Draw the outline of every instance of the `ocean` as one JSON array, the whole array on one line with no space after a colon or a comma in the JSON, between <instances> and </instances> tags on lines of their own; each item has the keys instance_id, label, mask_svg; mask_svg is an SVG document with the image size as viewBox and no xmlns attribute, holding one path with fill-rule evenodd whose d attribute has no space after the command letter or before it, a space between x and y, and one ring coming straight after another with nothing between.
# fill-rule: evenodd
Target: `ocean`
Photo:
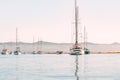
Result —
<instances>
[{"instance_id":1,"label":"ocean","mask_svg":"<svg viewBox=\"0 0 120 80\"><path fill-rule=\"evenodd\" d=\"M64 54L39 54L34 55L30 54L27 54L23 55L0 55L0 80L120 80L120 54L98 54L80 55L79 56Z\"/></svg>"}]
</instances>

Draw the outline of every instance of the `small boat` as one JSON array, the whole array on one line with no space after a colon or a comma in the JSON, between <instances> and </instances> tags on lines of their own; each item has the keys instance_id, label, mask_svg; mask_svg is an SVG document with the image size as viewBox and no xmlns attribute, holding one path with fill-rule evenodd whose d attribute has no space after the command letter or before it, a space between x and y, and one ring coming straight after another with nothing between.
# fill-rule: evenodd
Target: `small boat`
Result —
<instances>
[{"instance_id":1,"label":"small boat","mask_svg":"<svg viewBox=\"0 0 120 80\"><path fill-rule=\"evenodd\" d=\"M4 48L1 53L3 55L4 55L8 54L7 50L8 49Z\"/></svg>"},{"instance_id":2,"label":"small boat","mask_svg":"<svg viewBox=\"0 0 120 80\"><path fill-rule=\"evenodd\" d=\"M89 49L85 48L84 50L84 54L90 54L90 53Z\"/></svg>"},{"instance_id":3,"label":"small boat","mask_svg":"<svg viewBox=\"0 0 120 80\"><path fill-rule=\"evenodd\" d=\"M33 49L32 54L36 54L35 48L34 37L33 35L33 39L32 48Z\"/></svg>"},{"instance_id":4,"label":"small boat","mask_svg":"<svg viewBox=\"0 0 120 80\"><path fill-rule=\"evenodd\" d=\"M17 55L21 54L20 47L16 47L16 50L14 51L14 55Z\"/></svg>"},{"instance_id":5,"label":"small boat","mask_svg":"<svg viewBox=\"0 0 120 80\"><path fill-rule=\"evenodd\" d=\"M41 51L36 51L38 52L34 51L33 50L32 54L41 54L43 52Z\"/></svg>"},{"instance_id":6,"label":"small boat","mask_svg":"<svg viewBox=\"0 0 120 80\"><path fill-rule=\"evenodd\" d=\"M21 54L19 51L14 51L14 55L17 55Z\"/></svg>"},{"instance_id":7,"label":"small boat","mask_svg":"<svg viewBox=\"0 0 120 80\"><path fill-rule=\"evenodd\" d=\"M35 50L34 52L33 50L32 54L36 54Z\"/></svg>"},{"instance_id":8,"label":"small boat","mask_svg":"<svg viewBox=\"0 0 120 80\"><path fill-rule=\"evenodd\" d=\"M40 42L38 37L38 41L37 48L35 49L34 36L33 38L33 45L32 46L33 50L32 54L42 54L42 52L40 49ZM42 50L42 40L41 42L41 48ZM37 51L35 50L37 49Z\"/></svg>"},{"instance_id":9,"label":"small boat","mask_svg":"<svg viewBox=\"0 0 120 80\"><path fill-rule=\"evenodd\" d=\"M14 55L17 55L21 54L20 47L18 47L18 41L17 37L19 36L17 36L18 32L17 34L18 30L16 27L16 50L14 51Z\"/></svg>"},{"instance_id":10,"label":"small boat","mask_svg":"<svg viewBox=\"0 0 120 80\"><path fill-rule=\"evenodd\" d=\"M63 51L57 51L54 53L59 54L63 54Z\"/></svg>"}]
</instances>

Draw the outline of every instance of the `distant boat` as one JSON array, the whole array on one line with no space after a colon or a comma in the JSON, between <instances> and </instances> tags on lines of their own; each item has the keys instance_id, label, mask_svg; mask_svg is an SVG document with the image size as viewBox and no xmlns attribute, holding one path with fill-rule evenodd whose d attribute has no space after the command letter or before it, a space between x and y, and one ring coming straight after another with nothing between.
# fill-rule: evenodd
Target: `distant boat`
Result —
<instances>
[{"instance_id":1,"label":"distant boat","mask_svg":"<svg viewBox=\"0 0 120 80\"><path fill-rule=\"evenodd\" d=\"M41 43L41 47L40 46L40 42L38 37L38 39L37 50L37 54L41 54L42 53L41 49L42 49L42 40Z\"/></svg>"},{"instance_id":2,"label":"distant boat","mask_svg":"<svg viewBox=\"0 0 120 80\"><path fill-rule=\"evenodd\" d=\"M63 54L63 51L56 51L55 54Z\"/></svg>"},{"instance_id":3,"label":"distant boat","mask_svg":"<svg viewBox=\"0 0 120 80\"><path fill-rule=\"evenodd\" d=\"M8 54L7 49L6 48L2 49L2 50L1 54L4 55Z\"/></svg>"},{"instance_id":4,"label":"distant boat","mask_svg":"<svg viewBox=\"0 0 120 80\"><path fill-rule=\"evenodd\" d=\"M32 54L36 54L35 50L34 52L33 50Z\"/></svg>"},{"instance_id":5,"label":"distant boat","mask_svg":"<svg viewBox=\"0 0 120 80\"><path fill-rule=\"evenodd\" d=\"M14 51L14 55L20 55L21 54L20 47L16 47L16 50Z\"/></svg>"},{"instance_id":6,"label":"distant boat","mask_svg":"<svg viewBox=\"0 0 120 80\"><path fill-rule=\"evenodd\" d=\"M35 48L34 37L33 35L33 39L32 50L33 48L32 54L36 54Z\"/></svg>"},{"instance_id":7,"label":"distant boat","mask_svg":"<svg viewBox=\"0 0 120 80\"><path fill-rule=\"evenodd\" d=\"M18 32L18 29L16 27L16 50L14 51L14 55L17 55L21 54L20 47L18 45L18 34L17 36Z\"/></svg>"},{"instance_id":8,"label":"distant boat","mask_svg":"<svg viewBox=\"0 0 120 80\"><path fill-rule=\"evenodd\" d=\"M3 44L3 48L1 54L4 55L8 54L8 50L5 46L5 44Z\"/></svg>"},{"instance_id":9,"label":"distant boat","mask_svg":"<svg viewBox=\"0 0 120 80\"><path fill-rule=\"evenodd\" d=\"M87 47L87 39L86 32L86 28L84 26L84 54L90 54L90 52L88 48Z\"/></svg>"},{"instance_id":10,"label":"distant boat","mask_svg":"<svg viewBox=\"0 0 120 80\"><path fill-rule=\"evenodd\" d=\"M34 36L33 38L33 47L32 45L33 49L32 54L41 54L43 52L39 49L43 49L42 48L42 40L41 43L41 48L40 47L40 42L38 37L37 48L37 52L35 49Z\"/></svg>"},{"instance_id":11,"label":"distant boat","mask_svg":"<svg viewBox=\"0 0 120 80\"><path fill-rule=\"evenodd\" d=\"M84 54L84 51L80 45L79 47L78 38L78 7L76 3L77 3L76 0L75 1L75 42L70 50L69 54L72 55L80 55Z\"/></svg>"}]
</instances>

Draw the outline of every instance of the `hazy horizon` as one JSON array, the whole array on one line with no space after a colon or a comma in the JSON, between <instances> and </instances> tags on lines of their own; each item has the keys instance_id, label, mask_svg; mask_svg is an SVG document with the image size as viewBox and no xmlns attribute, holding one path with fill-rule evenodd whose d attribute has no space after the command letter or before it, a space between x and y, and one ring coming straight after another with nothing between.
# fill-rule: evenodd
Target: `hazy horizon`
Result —
<instances>
[{"instance_id":1,"label":"hazy horizon","mask_svg":"<svg viewBox=\"0 0 120 80\"><path fill-rule=\"evenodd\" d=\"M38 44L42 44L41 42L43 42L43 43L47 43L60 44L74 44L74 42L62 42L64 43L60 42L56 42L44 41L38 41L34 42L34 43L38 43L39 42L41 43ZM88 44L99 44L97 45L101 44L99 45L106 44L104 45L111 44L120 44L120 42L116 42L108 43L101 43L89 42L85 42ZM7 41L9 42L5 41L7 42L0 42L2 44L7 43L5 44L9 43L13 43L16 44L16 42L14 41ZM18 41L18 43L23 43L27 44L25 43L32 44L33 44L33 42L27 42L23 41ZM83 42L77 42L83 44L85 43Z\"/></svg>"}]
</instances>

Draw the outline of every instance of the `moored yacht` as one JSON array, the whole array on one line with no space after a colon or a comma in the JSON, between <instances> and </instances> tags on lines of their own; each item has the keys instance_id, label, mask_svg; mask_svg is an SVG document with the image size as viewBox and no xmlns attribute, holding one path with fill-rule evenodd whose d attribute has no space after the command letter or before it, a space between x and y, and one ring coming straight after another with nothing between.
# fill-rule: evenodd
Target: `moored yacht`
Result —
<instances>
[{"instance_id":1,"label":"moored yacht","mask_svg":"<svg viewBox=\"0 0 120 80\"><path fill-rule=\"evenodd\" d=\"M81 49L83 48L79 45L78 40L78 8L76 0L75 1L75 42L70 50L69 54L72 55L80 55L84 54L84 49Z\"/></svg>"},{"instance_id":2,"label":"moored yacht","mask_svg":"<svg viewBox=\"0 0 120 80\"><path fill-rule=\"evenodd\" d=\"M18 38L17 33L18 35L18 29L16 27L16 50L14 51L14 55L18 55L21 54L20 47L18 47L18 41L17 36Z\"/></svg>"},{"instance_id":3,"label":"moored yacht","mask_svg":"<svg viewBox=\"0 0 120 80\"><path fill-rule=\"evenodd\" d=\"M16 47L16 50L14 51L14 55L17 55L21 54L20 47Z\"/></svg>"}]
</instances>

